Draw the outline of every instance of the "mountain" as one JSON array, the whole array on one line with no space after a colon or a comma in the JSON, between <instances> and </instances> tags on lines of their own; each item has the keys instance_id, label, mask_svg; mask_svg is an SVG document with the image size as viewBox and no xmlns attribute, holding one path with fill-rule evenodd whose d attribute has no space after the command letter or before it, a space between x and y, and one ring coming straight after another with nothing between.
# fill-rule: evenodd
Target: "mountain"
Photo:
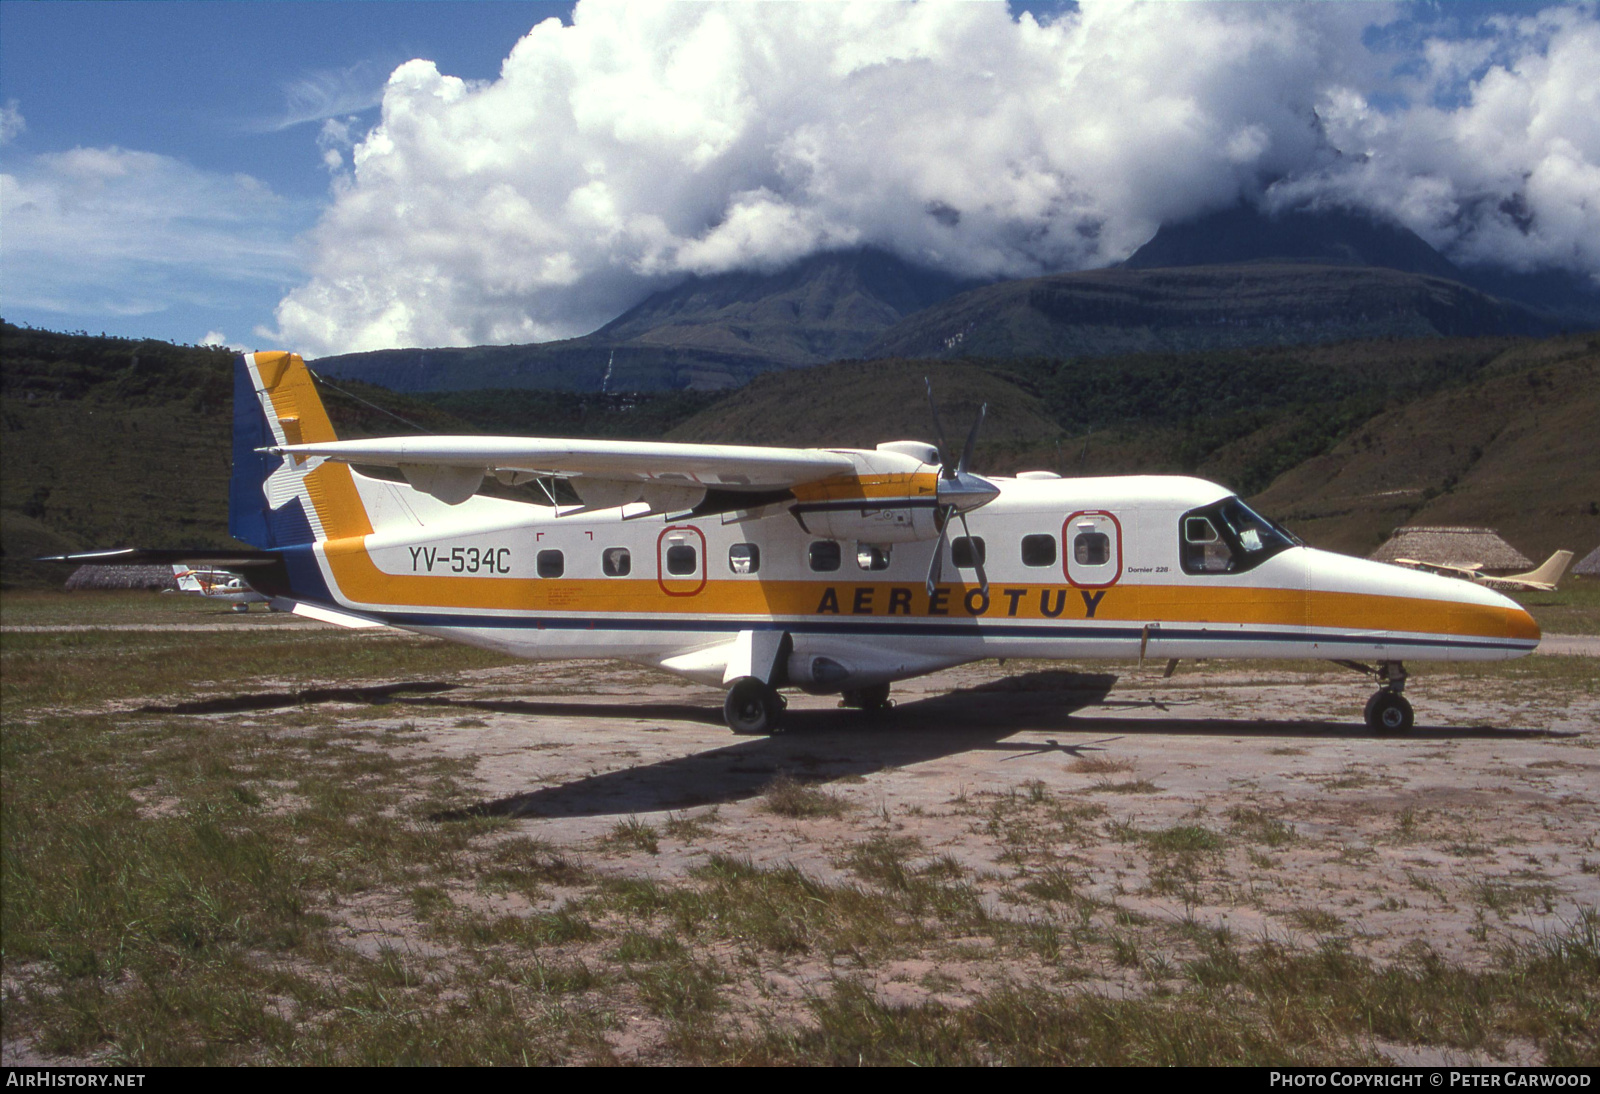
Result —
<instances>
[{"instance_id":1,"label":"mountain","mask_svg":"<svg viewBox=\"0 0 1600 1094\"><path fill-rule=\"evenodd\" d=\"M318 372L359 379L404 392L526 387L585 392L679 389L712 390L740 386L759 373L861 356L871 341L894 323L976 284L916 266L879 249L818 254L772 274L740 272L691 279L655 294L588 336L537 345L379 351L326 357L313 363Z\"/></svg>"},{"instance_id":2,"label":"mountain","mask_svg":"<svg viewBox=\"0 0 1600 1094\"><path fill-rule=\"evenodd\" d=\"M1380 267L1447 279L1531 308L1552 326L1585 329L1600 326L1600 286L1584 275L1561 269L1526 273L1486 266L1458 267L1412 231L1357 210L1339 208L1291 210L1273 214L1243 204L1162 228L1120 266L1125 269L1149 269L1247 263L1304 263Z\"/></svg>"},{"instance_id":3,"label":"mountain","mask_svg":"<svg viewBox=\"0 0 1600 1094\"><path fill-rule=\"evenodd\" d=\"M1243 204L1163 228L1119 266L1128 270L1247 263L1304 263L1380 267L1462 281L1461 271L1412 231L1348 210L1301 210L1272 215Z\"/></svg>"},{"instance_id":4,"label":"mountain","mask_svg":"<svg viewBox=\"0 0 1600 1094\"><path fill-rule=\"evenodd\" d=\"M1060 357L1192 351L1391 337L1466 336L1551 333L1557 328L1549 319L1445 278L1370 266L1264 262L1151 269L1114 268L1005 282L966 292L899 322L870 345L867 356L928 358L1041 356Z\"/></svg>"}]
</instances>

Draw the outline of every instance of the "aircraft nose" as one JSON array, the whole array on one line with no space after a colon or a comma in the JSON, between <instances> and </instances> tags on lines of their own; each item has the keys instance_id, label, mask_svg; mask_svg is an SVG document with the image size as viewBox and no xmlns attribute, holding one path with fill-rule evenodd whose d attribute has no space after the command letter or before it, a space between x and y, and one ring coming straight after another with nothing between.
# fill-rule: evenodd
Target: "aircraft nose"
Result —
<instances>
[{"instance_id":1,"label":"aircraft nose","mask_svg":"<svg viewBox=\"0 0 1600 1094\"><path fill-rule=\"evenodd\" d=\"M1508 598L1508 608L1507 612L1508 630L1507 637L1539 641L1542 637L1542 630L1527 609Z\"/></svg>"},{"instance_id":2,"label":"aircraft nose","mask_svg":"<svg viewBox=\"0 0 1600 1094\"><path fill-rule=\"evenodd\" d=\"M1481 633L1500 634L1507 638L1538 642L1541 637L1541 629L1530 613L1511 597L1497 591L1456 579L1446 578L1447 588L1453 593L1457 603L1456 614L1460 625L1467 628L1476 627Z\"/></svg>"}]
</instances>

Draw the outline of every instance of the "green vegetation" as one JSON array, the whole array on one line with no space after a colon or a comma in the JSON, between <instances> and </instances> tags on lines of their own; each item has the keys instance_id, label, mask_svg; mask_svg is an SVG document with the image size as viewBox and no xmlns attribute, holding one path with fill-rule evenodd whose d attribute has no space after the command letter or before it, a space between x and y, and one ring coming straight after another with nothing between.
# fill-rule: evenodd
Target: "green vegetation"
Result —
<instances>
[{"instance_id":1,"label":"green vegetation","mask_svg":"<svg viewBox=\"0 0 1600 1094\"><path fill-rule=\"evenodd\" d=\"M957 846L925 841L886 816L850 808L846 792L786 778L737 811L619 817L566 847L535 838L535 825L478 815L474 760L442 757L431 744L458 725L461 709L381 682L462 685L505 659L418 638L301 629L263 619L251 629L9 632L0 635L4 722L0 738L0 919L6 987L0 1017L6 1042L56 1057L122 1064L687 1062L692 1063L1377 1063L1375 1040L1500 1055L1514 1039L1553 1064L1600 1061L1600 922L1586 912L1549 935L1504 942L1507 924L1569 898L1535 872L1489 875L1474 863L1470 877L1415 875L1405 900L1459 900L1481 915L1481 949L1464 961L1419 947L1386 962L1358 954L1360 908L1260 904L1276 868L1261 852L1337 851L1312 825L1302 835L1272 801L1154 824L1121 813L1137 800L1095 795L1095 782L1136 773L1112 753L1073 760L1054 785L1028 779L1003 792L964 792L943 806L969 833ZM5 594L7 625L211 621L214 606L177 596ZM1140 912L1139 903L1167 899L1190 905L1242 899L1308 938L1303 945L1240 938L1201 920ZM752 859L706 842L760 824L826 831L827 857L815 868ZM1447 850L1471 834L1451 815L1410 809L1382 823L1386 838ZM891 1004L875 986L885 969L926 966L917 996ZM1109 896L1082 856L1112 847L1125 886ZM1535 658L1509 666L1440 667L1437 672L1509 671L1565 658ZM640 856L646 871L618 873L618 854ZM979 846L995 851L984 866L967 857Z\"/></svg>"},{"instance_id":2,"label":"green vegetation","mask_svg":"<svg viewBox=\"0 0 1600 1094\"><path fill-rule=\"evenodd\" d=\"M1587 335L1534 340L1498 337L1382 339L1319 345L1137 354L935 361L893 359L766 373L737 391L599 395L526 390L473 390L406 396L342 378L323 387L330 413L344 436L426 432L478 432L866 447L887 439L932 436L922 378L932 376L951 444L957 444L982 402L990 406L976 459L979 469L999 473L1038 467L1073 474L1189 472L1231 485L1317 545L1366 555L1400 523L1489 524L1539 560L1560 546L1584 553L1600 540L1600 468L1586 436L1600 409L1600 342ZM113 545L225 546L231 391L230 355L220 350L35 331L7 325L0 329L0 424L7 456L0 473L4 542L0 578L9 586L58 583L66 575L24 561L34 555Z\"/></svg>"},{"instance_id":3,"label":"green vegetation","mask_svg":"<svg viewBox=\"0 0 1600 1094\"><path fill-rule=\"evenodd\" d=\"M416 393L412 398L474 425L474 431L492 434L617 439L657 439L690 417L715 403L721 395L693 391L616 394L578 393L522 389L475 389L459 391Z\"/></svg>"},{"instance_id":4,"label":"green vegetation","mask_svg":"<svg viewBox=\"0 0 1600 1094\"><path fill-rule=\"evenodd\" d=\"M1600 578L1568 576L1555 592L1517 592L1510 594L1530 612L1545 634L1565 634L1600 635Z\"/></svg>"}]
</instances>

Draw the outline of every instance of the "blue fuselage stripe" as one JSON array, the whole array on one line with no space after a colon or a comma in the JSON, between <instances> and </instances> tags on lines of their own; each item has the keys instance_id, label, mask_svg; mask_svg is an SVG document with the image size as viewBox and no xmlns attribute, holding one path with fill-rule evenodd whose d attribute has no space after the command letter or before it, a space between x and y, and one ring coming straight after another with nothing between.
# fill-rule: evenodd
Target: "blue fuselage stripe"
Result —
<instances>
[{"instance_id":1,"label":"blue fuselage stripe","mask_svg":"<svg viewBox=\"0 0 1600 1094\"><path fill-rule=\"evenodd\" d=\"M1124 640L1136 643L1144 638L1142 628L1135 624L1120 626L1069 624L1052 625L1009 623L824 620L731 620L682 618L545 616L537 617L385 612L363 612L370 617L400 628L495 629L723 633L731 636L742 630L769 630L846 637L929 637ZM1518 639L1419 637L1176 627L1165 624L1148 632L1151 642L1187 641L1254 642L1369 646L1378 645L1424 648L1457 648L1531 651L1538 642Z\"/></svg>"}]
</instances>

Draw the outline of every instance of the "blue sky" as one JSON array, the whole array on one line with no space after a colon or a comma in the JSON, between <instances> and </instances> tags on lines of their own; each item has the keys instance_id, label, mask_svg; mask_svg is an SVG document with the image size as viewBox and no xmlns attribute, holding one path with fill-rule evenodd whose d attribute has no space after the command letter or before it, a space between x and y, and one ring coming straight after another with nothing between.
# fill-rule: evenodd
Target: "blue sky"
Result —
<instances>
[{"instance_id":1,"label":"blue sky","mask_svg":"<svg viewBox=\"0 0 1600 1094\"><path fill-rule=\"evenodd\" d=\"M570 17L572 3L451 0L320 2L85 2L81 0L0 0L0 103L14 103L26 126L5 148L5 158L111 147L169 156L203 172L247 174L265 183L281 201L262 203L258 232L290 251L295 237L312 226L328 201L329 179L316 138L321 119L332 115L374 118L385 79L396 66L414 57L434 58L444 71L472 80L493 80L515 42L543 19ZM74 284L64 307L39 307L4 274L4 225L0 222L0 314L14 323L191 342L212 331L244 335L268 320L281 295L305 277L291 258L258 278L242 277L216 290L214 274L186 269L141 271L162 283L120 308L94 308L98 294Z\"/></svg>"},{"instance_id":2,"label":"blue sky","mask_svg":"<svg viewBox=\"0 0 1600 1094\"><path fill-rule=\"evenodd\" d=\"M510 2L102 3L0 1L0 315L41 327L327 352L386 346L528 341L586 333L652 291L690 274L779 265L820 249L872 244L963 275L1002 277L1104 265L1123 257L1163 223L1247 199L1269 208L1327 202L1363 207L1411 227L1458 262L1600 272L1600 39L1594 3L918 5L543 4Z\"/></svg>"}]
</instances>

